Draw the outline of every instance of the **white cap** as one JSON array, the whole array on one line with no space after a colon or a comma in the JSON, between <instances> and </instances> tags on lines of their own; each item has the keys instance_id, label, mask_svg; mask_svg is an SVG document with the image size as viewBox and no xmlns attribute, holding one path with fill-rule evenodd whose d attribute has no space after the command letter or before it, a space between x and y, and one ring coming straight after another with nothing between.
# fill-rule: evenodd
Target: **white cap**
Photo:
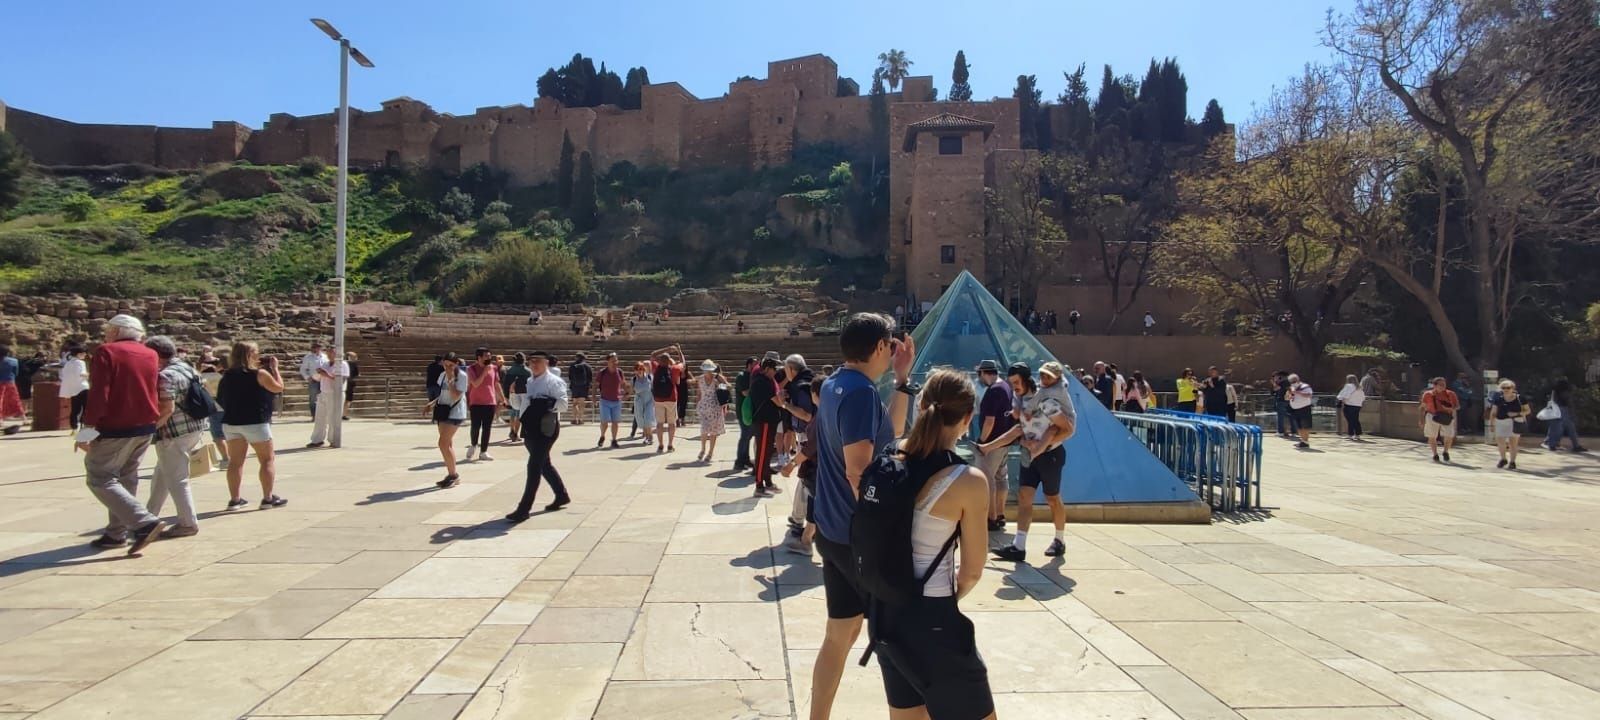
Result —
<instances>
[{"instance_id":1,"label":"white cap","mask_svg":"<svg viewBox=\"0 0 1600 720\"><path fill-rule=\"evenodd\" d=\"M141 321L133 316L125 314L117 314L108 321L109 325L133 330L141 334L145 333L145 328Z\"/></svg>"},{"instance_id":2,"label":"white cap","mask_svg":"<svg viewBox=\"0 0 1600 720\"><path fill-rule=\"evenodd\" d=\"M713 361L709 359L705 359L700 365L701 372L712 372L718 370L718 365Z\"/></svg>"}]
</instances>

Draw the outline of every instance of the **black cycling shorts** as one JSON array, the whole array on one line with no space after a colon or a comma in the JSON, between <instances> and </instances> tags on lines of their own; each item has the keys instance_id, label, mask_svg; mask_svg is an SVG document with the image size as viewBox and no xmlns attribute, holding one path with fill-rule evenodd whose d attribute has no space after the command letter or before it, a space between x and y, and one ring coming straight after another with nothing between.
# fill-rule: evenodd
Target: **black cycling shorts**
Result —
<instances>
[{"instance_id":1,"label":"black cycling shorts","mask_svg":"<svg viewBox=\"0 0 1600 720\"><path fill-rule=\"evenodd\" d=\"M823 561L823 579L828 615L829 619L847 619L862 616L866 613L866 603L855 572L854 560L849 546L829 540L819 532L814 536L814 543Z\"/></svg>"},{"instance_id":2,"label":"black cycling shorts","mask_svg":"<svg viewBox=\"0 0 1600 720\"><path fill-rule=\"evenodd\" d=\"M976 648L974 626L958 610L955 597L923 599L893 613L879 629L878 659L889 705L893 708L904 709L924 706L932 720L981 720L995 711L985 665Z\"/></svg>"},{"instance_id":3,"label":"black cycling shorts","mask_svg":"<svg viewBox=\"0 0 1600 720\"><path fill-rule=\"evenodd\" d=\"M1033 459L1031 463L1021 468L1019 479L1019 486L1038 488L1042 486L1046 497L1060 496L1062 472L1065 462L1065 446L1058 446Z\"/></svg>"}]
</instances>

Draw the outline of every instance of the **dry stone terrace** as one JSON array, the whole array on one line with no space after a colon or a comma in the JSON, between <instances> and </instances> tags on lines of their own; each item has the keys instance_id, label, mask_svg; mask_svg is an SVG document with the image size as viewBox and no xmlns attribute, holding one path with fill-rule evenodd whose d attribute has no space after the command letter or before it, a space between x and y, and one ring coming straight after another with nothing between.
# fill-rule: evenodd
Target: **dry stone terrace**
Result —
<instances>
[{"instance_id":1,"label":"dry stone terrace","mask_svg":"<svg viewBox=\"0 0 1600 720\"><path fill-rule=\"evenodd\" d=\"M347 426L343 450L301 451L306 423L279 424L281 509L227 513L221 473L194 479L203 528L197 537L157 542L140 559L87 548L105 514L83 486L81 460L63 433L25 433L0 440L0 718L172 717L205 718L806 718L811 664L822 635L824 608L816 565L772 548L783 532L790 496L752 501L747 477L731 473L731 446L710 466L692 464L693 439L664 457L633 444L616 451L592 449L594 425L565 429L556 455L576 503L513 528L498 521L521 493L523 449L497 445L497 461L463 465L463 485L441 492L433 429L425 424L357 420ZM1320 438L1313 453L1269 444L1265 512L1200 526L1071 525L1065 561L1041 563L1049 532L1030 538L1036 565L991 564L963 607L974 621L1002 718L1322 720L1600 718L1600 463L1587 456L1528 452L1516 474L1495 471L1487 447L1462 447L1451 466L1434 466L1417 444L1384 439L1358 445ZM879 674L850 666L833 717L885 718Z\"/></svg>"}]
</instances>

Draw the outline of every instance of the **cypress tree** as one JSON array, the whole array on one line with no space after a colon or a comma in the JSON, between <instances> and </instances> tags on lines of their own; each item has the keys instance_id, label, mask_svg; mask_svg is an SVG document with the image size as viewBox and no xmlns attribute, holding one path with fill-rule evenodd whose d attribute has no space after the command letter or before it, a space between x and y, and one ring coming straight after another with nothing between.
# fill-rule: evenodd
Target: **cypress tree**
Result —
<instances>
[{"instance_id":1,"label":"cypress tree","mask_svg":"<svg viewBox=\"0 0 1600 720\"><path fill-rule=\"evenodd\" d=\"M1104 66L1102 80L1093 110L1097 130L1117 125L1126 129L1129 104L1126 92L1126 87L1113 73L1111 66L1108 64Z\"/></svg>"},{"instance_id":2,"label":"cypress tree","mask_svg":"<svg viewBox=\"0 0 1600 720\"><path fill-rule=\"evenodd\" d=\"M538 78L536 85L538 97L546 97L561 100L563 96L562 77L555 68L550 68Z\"/></svg>"},{"instance_id":3,"label":"cypress tree","mask_svg":"<svg viewBox=\"0 0 1600 720\"><path fill-rule=\"evenodd\" d=\"M558 196L558 204L564 208L571 206L574 193L573 177L574 173L574 147L570 140L569 134L564 131L562 144L559 158L557 182Z\"/></svg>"},{"instance_id":4,"label":"cypress tree","mask_svg":"<svg viewBox=\"0 0 1600 720\"><path fill-rule=\"evenodd\" d=\"M869 149L872 157L872 174L876 177L876 166L879 159L887 159L889 152L889 113L884 78L881 70L875 70L869 94L869 117L871 137Z\"/></svg>"},{"instance_id":5,"label":"cypress tree","mask_svg":"<svg viewBox=\"0 0 1600 720\"><path fill-rule=\"evenodd\" d=\"M1203 117L1199 124L1202 135L1208 140L1224 132L1226 128L1226 123L1223 110L1216 99L1211 99L1206 106Z\"/></svg>"},{"instance_id":6,"label":"cypress tree","mask_svg":"<svg viewBox=\"0 0 1600 720\"><path fill-rule=\"evenodd\" d=\"M969 83L969 67L962 50L958 50L955 58L952 76L952 83L947 98L948 100L962 102L971 101L972 93Z\"/></svg>"},{"instance_id":7,"label":"cypress tree","mask_svg":"<svg viewBox=\"0 0 1600 720\"><path fill-rule=\"evenodd\" d=\"M607 69L603 62L597 77L599 93L599 104L606 104L620 106L623 87L622 79L614 72Z\"/></svg>"},{"instance_id":8,"label":"cypress tree","mask_svg":"<svg viewBox=\"0 0 1600 720\"><path fill-rule=\"evenodd\" d=\"M1161 85L1160 102L1160 123L1162 139L1169 142L1182 142L1188 122L1187 109L1187 82L1175 59L1167 58L1162 64L1160 70Z\"/></svg>"},{"instance_id":9,"label":"cypress tree","mask_svg":"<svg viewBox=\"0 0 1600 720\"><path fill-rule=\"evenodd\" d=\"M629 68L626 75L626 79L621 92L620 107L624 109L642 109L642 94L644 86L649 84L647 70L643 67Z\"/></svg>"},{"instance_id":10,"label":"cypress tree","mask_svg":"<svg viewBox=\"0 0 1600 720\"><path fill-rule=\"evenodd\" d=\"M598 206L596 180L592 157L588 151L583 151L579 156L576 182L574 187L570 215L575 231L586 232L596 227Z\"/></svg>"},{"instance_id":11,"label":"cypress tree","mask_svg":"<svg viewBox=\"0 0 1600 720\"><path fill-rule=\"evenodd\" d=\"M1094 131L1094 118L1088 97L1089 91L1085 77L1086 65L1080 64L1074 72L1065 74L1066 89L1059 98L1064 114L1063 126L1066 136L1060 139L1064 148L1068 148L1081 150L1087 147L1088 141Z\"/></svg>"},{"instance_id":12,"label":"cypress tree","mask_svg":"<svg viewBox=\"0 0 1600 720\"><path fill-rule=\"evenodd\" d=\"M1041 94L1036 85L1036 76L1019 74L1014 92L1014 97L1018 103L1019 126L1021 147L1025 149L1035 149L1039 147L1037 129L1040 114L1039 109Z\"/></svg>"}]
</instances>

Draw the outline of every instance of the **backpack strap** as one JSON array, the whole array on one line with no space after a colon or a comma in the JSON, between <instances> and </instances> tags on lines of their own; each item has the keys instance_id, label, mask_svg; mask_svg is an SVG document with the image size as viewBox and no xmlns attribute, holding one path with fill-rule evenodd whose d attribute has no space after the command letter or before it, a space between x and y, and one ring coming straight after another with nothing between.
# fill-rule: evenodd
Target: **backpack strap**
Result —
<instances>
[{"instance_id":1,"label":"backpack strap","mask_svg":"<svg viewBox=\"0 0 1600 720\"><path fill-rule=\"evenodd\" d=\"M956 464L950 468L950 472L939 479L924 499L916 504L915 509L919 511L925 511L933 506L938 500L953 484L967 466L963 464Z\"/></svg>"}]
</instances>

